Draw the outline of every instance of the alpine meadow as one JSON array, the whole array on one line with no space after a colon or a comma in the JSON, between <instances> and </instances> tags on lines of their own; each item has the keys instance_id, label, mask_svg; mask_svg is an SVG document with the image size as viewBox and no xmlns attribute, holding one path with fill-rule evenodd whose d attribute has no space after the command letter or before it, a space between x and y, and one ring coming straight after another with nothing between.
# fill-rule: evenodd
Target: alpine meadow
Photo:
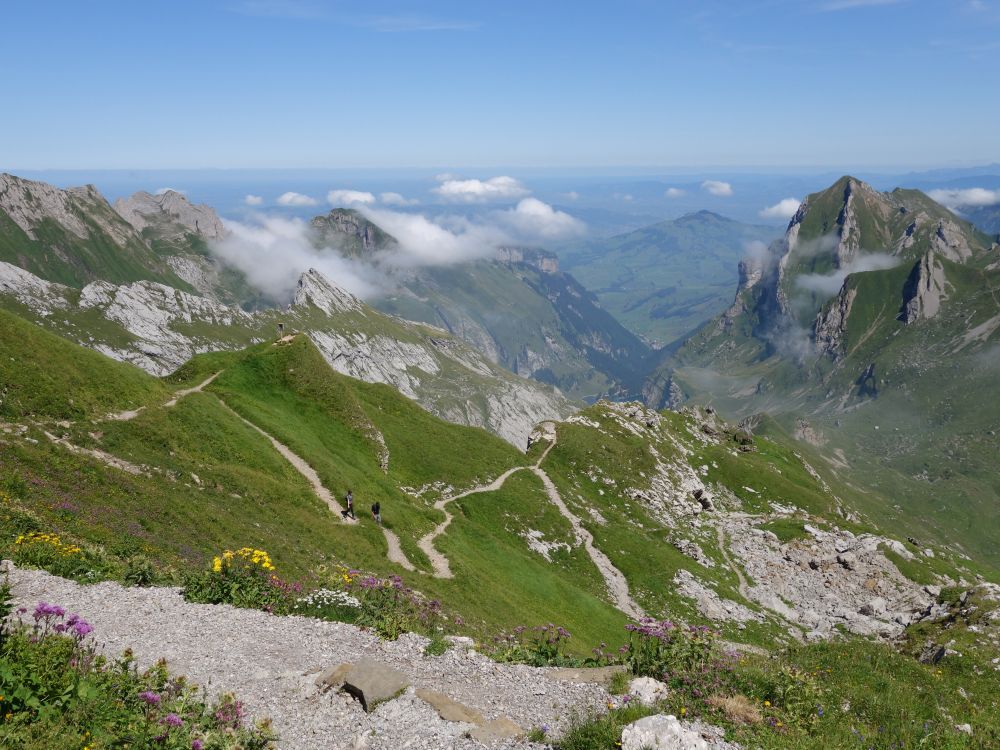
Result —
<instances>
[{"instance_id":1,"label":"alpine meadow","mask_svg":"<svg viewBox=\"0 0 1000 750\"><path fill-rule=\"evenodd\" d=\"M995 0L806 0L485 5L397 0L185 0L161 6L44 0L7 9L8 115L0 119L0 749L59 750L1000 750L1000 142L997 138L1000 6Z\"/></svg>"}]
</instances>

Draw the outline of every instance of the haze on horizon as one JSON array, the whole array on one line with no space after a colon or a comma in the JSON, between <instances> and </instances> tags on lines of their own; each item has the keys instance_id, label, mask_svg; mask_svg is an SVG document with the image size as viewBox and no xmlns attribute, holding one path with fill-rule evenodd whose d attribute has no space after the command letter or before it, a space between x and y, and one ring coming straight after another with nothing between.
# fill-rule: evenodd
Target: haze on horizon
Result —
<instances>
[{"instance_id":1,"label":"haze on horizon","mask_svg":"<svg viewBox=\"0 0 1000 750\"><path fill-rule=\"evenodd\" d=\"M503 7L443 1L420 4L396 0L360 4L319 0L185 0L165 6L45 0L6 8L6 52L17 67L6 86L6 116L0 125L0 169L242 168L475 167L747 166L863 165L906 168L1000 162L1000 101L993 90L1000 73L1000 3L995 0L763 0L757 2L651 3L506 3Z\"/></svg>"}]
</instances>

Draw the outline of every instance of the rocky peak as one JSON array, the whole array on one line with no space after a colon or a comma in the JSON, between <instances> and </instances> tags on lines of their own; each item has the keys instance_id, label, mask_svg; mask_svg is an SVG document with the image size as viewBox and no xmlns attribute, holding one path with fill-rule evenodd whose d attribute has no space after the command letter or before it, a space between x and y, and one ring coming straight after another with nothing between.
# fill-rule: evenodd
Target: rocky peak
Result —
<instances>
[{"instance_id":1,"label":"rocky peak","mask_svg":"<svg viewBox=\"0 0 1000 750\"><path fill-rule=\"evenodd\" d=\"M86 215L108 233L117 244L124 245L129 239L130 231L127 226L115 221L110 217L116 217L105 200L93 185L63 189L41 182L24 179L7 173L0 173L0 209L21 229L32 239L38 239L36 231L41 223L46 220L54 221L71 234L81 239L88 239L91 231L81 215Z\"/></svg>"},{"instance_id":2,"label":"rocky peak","mask_svg":"<svg viewBox=\"0 0 1000 750\"><path fill-rule=\"evenodd\" d=\"M356 297L332 282L315 269L311 268L300 276L295 293L293 302L293 306L305 306L312 305L329 314L341 312L354 312L363 310L363 303Z\"/></svg>"},{"instance_id":3,"label":"rocky peak","mask_svg":"<svg viewBox=\"0 0 1000 750\"><path fill-rule=\"evenodd\" d=\"M330 244L350 254L356 255L367 254L395 245L397 240L354 209L337 208L324 215L315 217L311 220L310 225L316 232L321 243Z\"/></svg>"},{"instance_id":4,"label":"rocky peak","mask_svg":"<svg viewBox=\"0 0 1000 750\"><path fill-rule=\"evenodd\" d=\"M942 300L947 297L946 291L947 283L943 266L932 252L927 252L915 265L904 288L904 300L901 315L903 322L910 324L922 319L934 318L940 310Z\"/></svg>"},{"instance_id":5,"label":"rocky peak","mask_svg":"<svg viewBox=\"0 0 1000 750\"><path fill-rule=\"evenodd\" d=\"M167 190L155 195L142 191L138 192L126 199L120 199L115 202L114 209L131 225L140 232L148 227L167 228L169 234L181 235L187 233L194 233L206 239L217 239L225 236L226 230L220 218L212 208L204 204L193 204L181 193L171 190Z\"/></svg>"}]
</instances>

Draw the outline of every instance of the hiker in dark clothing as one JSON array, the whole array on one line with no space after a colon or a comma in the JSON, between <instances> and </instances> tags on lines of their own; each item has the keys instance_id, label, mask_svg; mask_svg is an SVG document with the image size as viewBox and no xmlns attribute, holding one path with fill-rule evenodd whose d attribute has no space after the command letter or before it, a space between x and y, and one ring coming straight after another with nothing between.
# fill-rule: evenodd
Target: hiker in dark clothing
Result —
<instances>
[{"instance_id":1,"label":"hiker in dark clothing","mask_svg":"<svg viewBox=\"0 0 1000 750\"><path fill-rule=\"evenodd\" d=\"M351 490L349 489L345 497L346 509L341 512L344 519L345 519L349 516L356 521L356 516L354 511L353 494Z\"/></svg>"},{"instance_id":2,"label":"hiker in dark clothing","mask_svg":"<svg viewBox=\"0 0 1000 750\"><path fill-rule=\"evenodd\" d=\"M376 501L371 508L372 515L377 524L380 525L382 524L380 503Z\"/></svg>"}]
</instances>

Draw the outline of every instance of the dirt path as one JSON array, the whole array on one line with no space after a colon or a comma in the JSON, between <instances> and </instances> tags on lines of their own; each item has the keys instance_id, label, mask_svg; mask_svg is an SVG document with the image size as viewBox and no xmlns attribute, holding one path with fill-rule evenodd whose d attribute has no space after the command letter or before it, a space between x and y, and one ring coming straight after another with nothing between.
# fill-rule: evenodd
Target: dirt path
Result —
<instances>
[{"instance_id":1,"label":"dirt path","mask_svg":"<svg viewBox=\"0 0 1000 750\"><path fill-rule=\"evenodd\" d=\"M508 470L488 484L476 486L457 495L446 497L437 501L433 507L445 513L445 520L418 541L418 546L428 557L431 562L434 577L443 578L453 578L449 562L446 557L434 548L434 540L446 531L453 518L452 514L447 510L447 505L454 501L476 494L498 491L509 477L518 472L530 468L526 466L519 466ZM556 442L555 425L551 422L546 422L541 425L550 443L536 463L535 467L539 466L554 446Z\"/></svg>"},{"instance_id":2,"label":"dirt path","mask_svg":"<svg viewBox=\"0 0 1000 750\"><path fill-rule=\"evenodd\" d=\"M724 530L721 526L717 526L716 528L720 552L728 567L736 574L738 581L738 590L741 596L748 602L755 602L750 595L750 587L741 568L732 561L728 551L727 542Z\"/></svg>"},{"instance_id":3,"label":"dirt path","mask_svg":"<svg viewBox=\"0 0 1000 750\"><path fill-rule=\"evenodd\" d=\"M593 535L582 524L579 518L572 513L563 501L557 489L545 471L536 465L532 470L541 480L550 500L570 523L578 537L583 540L586 552L604 579L616 607L631 618L638 619L646 616L645 612L631 597L626 578L603 552L595 546Z\"/></svg>"},{"instance_id":4,"label":"dirt path","mask_svg":"<svg viewBox=\"0 0 1000 750\"><path fill-rule=\"evenodd\" d=\"M167 408L175 406L179 400L193 393L200 392L217 378L223 371L219 371L210 376L204 381L193 387L174 392L173 397L162 405ZM106 415L103 419L113 421L130 421L138 416L146 407L143 406L133 410L127 410Z\"/></svg>"},{"instance_id":5,"label":"dirt path","mask_svg":"<svg viewBox=\"0 0 1000 750\"><path fill-rule=\"evenodd\" d=\"M486 750L483 745L465 737L469 724L445 720L415 695L405 694L367 714L351 696L336 690L322 692L315 684L317 670L368 657L403 672L414 687L440 692L491 719L506 717L525 729L547 723L555 734L567 729L574 714L585 715L611 699L602 687L549 678L549 670L513 664L499 664L463 647L451 647L444 655L424 655L428 639L408 632L393 641L382 641L375 633L351 625L297 616L281 616L223 605L192 604L183 600L177 588L126 588L111 582L82 585L36 570L15 569L11 575L15 607L24 606L29 614L39 601L52 602L80 615L95 628L87 639L112 659L129 647L143 669L165 657L173 671L204 687L211 697L233 690L246 707L250 721L268 716L274 720L279 750L322 750L449 748L453 750ZM485 744L492 748L511 748L512 742L498 739Z\"/></svg>"},{"instance_id":6,"label":"dirt path","mask_svg":"<svg viewBox=\"0 0 1000 750\"><path fill-rule=\"evenodd\" d=\"M241 416L220 398L219 400L223 407L247 425L270 441L275 450L279 453L308 481L316 495L327 504L331 512L341 516L342 522L348 524L356 524L357 520L342 516L343 508L328 489L324 486L315 470L303 459L293 452L289 448L258 426Z\"/></svg>"},{"instance_id":7,"label":"dirt path","mask_svg":"<svg viewBox=\"0 0 1000 750\"><path fill-rule=\"evenodd\" d=\"M522 470L530 470L539 477L550 500L570 523L578 537L583 540L586 552L604 579L615 606L628 616L638 619L645 616L645 612L630 596L627 580L606 555L594 545L593 536L563 502L558 490L541 465L557 442L557 438L554 424L547 422L541 425L549 444L534 465L530 467L523 466L510 469L488 484L478 486L454 496L438 500L433 507L445 513L445 520L432 531L419 540L418 545L431 561L435 578L453 578L447 558L433 547L434 540L444 532L452 521L453 515L446 509L449 503L471 495L499 490L510 476Z\"/></svg>"},{"instance_id":8,"label":"dirt path","mask_svg":"<svg viewBox=\"0 0 1000 750\"><path fill-rule=\"evenodd\" d=\"M399 565L408 571L412 572L416 570L415 566L409 561L401 547L400 540L396 534L383 526L382 530L387 543L387 556L390 561Z\"/></svg>"}]
</instances>

